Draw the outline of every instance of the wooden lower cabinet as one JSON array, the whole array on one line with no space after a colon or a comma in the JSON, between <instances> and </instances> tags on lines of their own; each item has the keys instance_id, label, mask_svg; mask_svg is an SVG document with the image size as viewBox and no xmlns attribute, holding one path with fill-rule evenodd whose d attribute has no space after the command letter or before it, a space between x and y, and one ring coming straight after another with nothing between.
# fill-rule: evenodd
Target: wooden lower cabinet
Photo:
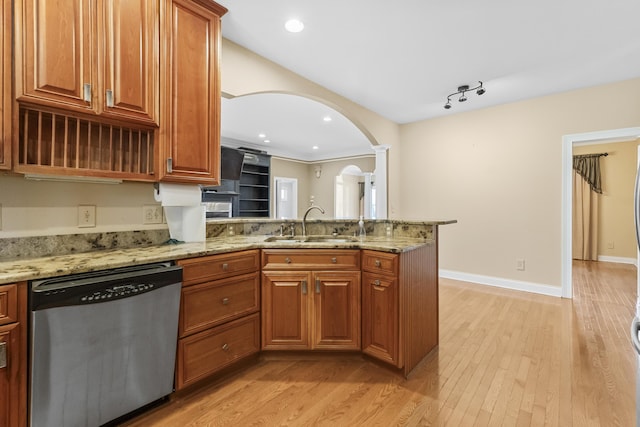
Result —
<instances>
[{"instance_id":1,"label":"wooden lower cabinet","mask_svg":"<svg viewBox=\"0 0 640 427\"><path fill-rule=\"evenodd\" d=\"M359 252L351 250L336 250L332 251L314 250L275 250L263 250L262 297L262 350L357 350L361 349L360 296L360 270L351 271L347 268L359 267ZM327 269L315 271L304 270L310 266Z\"/></svg>"},{"instance_id":2,"label":"wooden lower cabinet","mask_svg":"<svg viewBox=\"0 0 640 427\"><path fill-rule=\"evenodd\" d=\"M0 426L13 427L26 425L27 416L26 409L27 391L26 387L27 367L26 336L26 282L16 284L0 285Z\"/></svg>"},{"instance_id":3,"label":"wooden lower cabinet","mask_svg":"<svg viewBox=\"0 0 640 427\"><path fill-rule=\"evenodd\" d=\"M260 351L260 323L259 312L222 325L187 337L179 340L178 345L179 362L177 372L176 389L179 390L219 371L244 358Z\"/></svg>"},{"instance_id":4,"label":"wooden lower cabinet","mask_svg":"<svg viewBox=\"0 0 640 427\"><path fill-rule=\"evenodd\" d=\"M367 250L362 250L362 283L363 291L362 306L363 352L398 368L406 375L431 351L437 346L439 341L438 280L437 246L435 242L406 252L396 254Z\"/></svg>"},{"instance_id":5,"label":"wooden lower cabinet","mask_svg":"<svg viewBox=\"0 0 640 427\"><path fill-rule=\"evenodd\" d=\"M260 296L259 249L237 252L177 261L183 268L183 286L181 298L176 376L176 389L180 390L188 386L212 375L244 358L260 351Z\"/></svg>"}]
</instances>

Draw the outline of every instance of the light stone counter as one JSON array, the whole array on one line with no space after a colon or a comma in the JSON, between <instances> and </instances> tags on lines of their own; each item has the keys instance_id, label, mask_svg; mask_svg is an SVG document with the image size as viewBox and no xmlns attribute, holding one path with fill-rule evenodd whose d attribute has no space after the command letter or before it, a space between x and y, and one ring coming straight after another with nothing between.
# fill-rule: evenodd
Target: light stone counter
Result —
<instances>
[{"instance_id":1,"label":"light stone counter","mask_svg":"<svg viewBox=\"0 0 640 427\"><path fill-rule=\"evenodd\" d=\"M339 248L368 249L396 253L407 251L425 245L431 245L437 242L432 238L370 236L354 242L264 242L268 235L250 234L210 238L201 243L159 244L120 249L104 249L80 253L61 254L52 256L0 258L0 284L38 279L126 266L181 259L258 248Z\"/></svg>"},{"instance_id":2,"label":"light stone counter","mask_svg":"<svg viewBox=\"0 0 640 427\"><path fill-rule=\"evenodd\" d=\"M292 224L296 235L301 235L301 221L248 218L207 220L207 241L200 243L167 244L169 234L166 225L153 230L45 236L0 239L0 284L66 275L70 274L164 261L169 261L206 255L258 248L342 248L369 249L397 253L410 250L419 246L436 243L438 225L455 224L456 220L434 221L365 220L366 239L355 242L264 242L267 237L280 234L281 224L288 230ZM352 236L357 229L357 220L309 219L307 225L308 235L333 235Z\"/></svg>"}]
</instances>

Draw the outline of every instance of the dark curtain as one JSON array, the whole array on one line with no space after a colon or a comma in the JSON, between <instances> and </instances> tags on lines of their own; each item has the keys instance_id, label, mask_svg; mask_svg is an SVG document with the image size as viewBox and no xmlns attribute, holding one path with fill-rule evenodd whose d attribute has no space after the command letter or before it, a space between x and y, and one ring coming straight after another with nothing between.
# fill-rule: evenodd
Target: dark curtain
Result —
<instances>
[{"instance_id":1,"label":"dark curtain","mask_svg":"<svg viewBox=\"0 0 640 427\"><path fill-rule=\"evenodd\" d=\"M602 194L601 184L600 161L601 154L590 154L588 155L577 155L573 156L573 168L590 186L593 191L597 193Z\"/></svg>"}]
</instances>

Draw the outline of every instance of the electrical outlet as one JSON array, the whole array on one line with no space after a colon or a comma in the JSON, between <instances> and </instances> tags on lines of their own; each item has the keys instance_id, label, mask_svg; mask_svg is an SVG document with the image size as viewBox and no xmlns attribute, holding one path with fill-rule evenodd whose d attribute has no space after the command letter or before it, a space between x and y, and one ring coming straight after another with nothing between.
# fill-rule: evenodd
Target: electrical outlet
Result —
<instances>
[{"instance_id":1,"label":"electrical outlet","mask_svg":"<svg viewBox=\"0 0 640 427\"><path fill-rule=\"evenodd\" d=\"M516 269L520 271L524 271L525 269L525 260L523 259L516 259Z\"/></svg>"},{"instance_id":2,"label":"electrical outlet","mask_svg":"<svg viewBox=\"0 0 640 427\"><path fill-rule=\"evenodd\" d=\"M78 228L88 228L96 226L96 205L78 205Z\"/></svg>"},{"instance_id":3,"label":"electrical outlet","mask_svg":"<svg viewBox=\"0 0 640 427\"><path fill-rule=\"evenodd\" d=\"M143 205L143 224L161 224L163 221L163 210L161 205Z\"/></svg>"}]
</instances>

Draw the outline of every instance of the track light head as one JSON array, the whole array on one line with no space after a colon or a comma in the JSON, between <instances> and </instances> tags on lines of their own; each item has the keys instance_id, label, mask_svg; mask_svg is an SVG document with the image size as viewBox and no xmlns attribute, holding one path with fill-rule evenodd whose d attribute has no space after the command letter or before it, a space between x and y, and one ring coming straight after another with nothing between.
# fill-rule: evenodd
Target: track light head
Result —
<instances>
[{"instance_id":1,"label":"track light head","mask_svg":"<svg viewBox=\"0 0 640 427\"><path fill-rule=\"evenodd\" d=\"M466 92L471 91L476 91L476 95L481 95L486 92L483 86L483 81L478 81L478 85L474 87L470 87L469 85L462 85L458 86L457 92L451 94L447 97L447 101L443 108L448 109L452 108L451 102L451 97L459 94L460 96L458 99L459 102L464 102L468 100L467 95L466 97Z\"/></svg>"}]
</instances>

